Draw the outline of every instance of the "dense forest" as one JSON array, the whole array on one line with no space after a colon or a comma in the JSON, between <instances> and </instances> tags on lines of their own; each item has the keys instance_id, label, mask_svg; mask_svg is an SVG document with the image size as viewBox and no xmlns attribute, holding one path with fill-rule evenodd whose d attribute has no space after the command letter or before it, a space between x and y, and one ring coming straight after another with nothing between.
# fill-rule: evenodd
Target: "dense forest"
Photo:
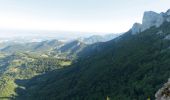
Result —
<instances>
[{"instance_id":1,"label":"dense forest","mask_svg":"<svg viewBox=\"0 0 170 100\"><path fill-rule=\"evenodd\" d=\"M17 95L15 89L19 87L22 88L26 88L24 87L20 87L15 81L20 79L21 80L29 79L35 76L44 74L45 73L52 71L56 69L60 69L65 67L66 66L71 64L71 62L70 60L62 59L58 59L50 57L41 57L29 54L21 53L18 53L10 55L5 55L0 58L1 65L0 70L1 70L0 77L0 91L4 91L2 92L0 92L0 99L12 99L13 97L13 96Z\"/></svg>"}]
</instances>

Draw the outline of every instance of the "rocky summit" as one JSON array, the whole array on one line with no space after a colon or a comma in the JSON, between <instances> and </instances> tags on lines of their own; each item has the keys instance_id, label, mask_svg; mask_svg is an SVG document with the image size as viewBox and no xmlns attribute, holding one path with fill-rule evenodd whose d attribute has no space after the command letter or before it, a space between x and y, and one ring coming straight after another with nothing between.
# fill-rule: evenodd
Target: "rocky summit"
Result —
<instances>
[{"instance_id":1,"label":"rocky summit","mask_svg":"<svg viewBox=\"0 0 170 100\"><path fill-rule=\"evenodd\" d=\"M170 22L170 9L168 10L166 11L168 12L163 13L165 12L157 13L152 11L148 11L144 12L143 21L142 19L142 24L138 23L135 23L131 29L133 35L134 34L139 33L145 31L145 30L150 28L154 26L157 27L158 27L164 23L162 22L168 21L166 22Z\"/></svg>"}]
</instances>

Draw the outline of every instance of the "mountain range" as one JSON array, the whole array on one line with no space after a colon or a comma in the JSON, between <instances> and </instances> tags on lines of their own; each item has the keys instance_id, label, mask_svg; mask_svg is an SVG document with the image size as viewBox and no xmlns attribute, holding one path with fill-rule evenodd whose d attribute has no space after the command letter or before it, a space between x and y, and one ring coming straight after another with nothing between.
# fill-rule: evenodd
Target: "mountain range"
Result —
<instances>
[{"instance_id":1,"label":"mountain range","mask_svg":"<svg viewBox=\"0 0 170 100\"><path fill-rule=\"evenodd\" d=\"M142 24L135 23L129 31L117 37L113 35L112 40L109 35L106 42L105 37L101 38L97 36L91 36L93 37L63 43L57 40L39 42L37 43L30 43L8 46L2 49L1 48L0 65L0 91L0 99L23 100L93 100L155 100L169 100L170 96L169 86L169 82L164 85L170 76L169 72L170 68L170 9L166 12L158 13L150 11L144 13ZM48 55L46 56L40 56L36 53L40 51L40 55ZM66 59L71 57L73 59Z\"/></svg>"},{"instance_id":2,"label":"mountain range","mask_svg":"<svg viewBox=\"0 0 170 100\"><path fill-rule=\"evenodd\" d=\"M124 33L118 33L116 34L109 34L101 36L99 35L94 35L87 38L83 38L79 40L87 44L92 44L100 42L106 42L111 40L121 35L122 34Z\"/></svg>"},{"instance_id":3,"label":"mountain range","mask_svg":"<svg viewBox=\"0 0 170 100\"><path fill-rule=\"evenodd\" d=\"M42 41L36 42L26 41L28 42L17 41L15 42L11 41L1 42L0 49L1 47L0 51L6 53L26 52L33 53L37 53L41 54L44 53L50 55L51 52L53 56L59 57L63 56L68 57L75 55L74 56L81 50L88 45L93 44L99 42L105 42L115 38L119 36L121 34L109 34L107 35L101 36L99 35L91 36L87 38L76 39L71 41L63 41L57 40L55 39Z\"/></svg>"}]
</instances>

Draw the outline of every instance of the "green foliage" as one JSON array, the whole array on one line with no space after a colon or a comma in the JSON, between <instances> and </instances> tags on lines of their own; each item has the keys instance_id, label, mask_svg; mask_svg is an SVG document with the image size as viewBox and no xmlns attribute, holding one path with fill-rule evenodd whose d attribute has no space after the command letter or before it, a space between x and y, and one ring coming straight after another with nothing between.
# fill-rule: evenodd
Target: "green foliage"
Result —
<instances>
[{"instance_id":1,"label":"green foliage","mask_svg":"<svg viewBox=\"0 0 170 100\"><path fill-rule=\"evenodd\" d=\"M13 96L14 94L15 96L15 88L17 87L16 84L15 84L13 79L7 76L2 76L0 80L0 90L3 92L0 92L0 100L2 96L3 97L8 97L12 98Z\"/></svg>"},{"instance_id":2,"label":"green foliage","mask_svg":"<svg viewBox=\"0 0 170 100\"><path fill-rule=\"evenodd\" d=\"M16 89L17 88L19 87L23 89L25 87L21 86L18 86L15 82L16 79L28 79L34 77L34 76L43 74L54 70L62 68L69 65L70 63L70 61L69 60L59 59L48 57L42 57L32 56L28 54L16 53L18 54L9 55L5 57L0 59L1 64L2 63L0 68L3 70L0 76L0 91L2 91L4 92L0 92L0 99L6 99L4 100L12 99L16 94L17 96Z\"/></svg>"}]
</instances>

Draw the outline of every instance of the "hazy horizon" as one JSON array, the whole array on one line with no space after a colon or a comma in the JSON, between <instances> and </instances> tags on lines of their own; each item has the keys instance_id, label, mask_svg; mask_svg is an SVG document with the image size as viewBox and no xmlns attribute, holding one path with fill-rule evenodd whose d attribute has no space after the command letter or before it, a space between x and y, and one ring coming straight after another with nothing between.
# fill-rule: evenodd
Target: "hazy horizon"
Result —
<instances>
[{"instance_id":1,"label":"hazy horizon","mask_svg":"<svg viewBox=\"0 0 170 100\"><path fill-rule=\"evenodd\" d=\"M74 33L82 35L81 33L85 33L97 34L101 35L109 33L120 33L128 31L132 26L136 22L141 22L144 11L164 12L170 8L170 1L166 0L164 2L161 0L154 1L142 0L135 1L135 0L128 1L126 0L121 0L117 1L113 0L75 0L71 1L67 0L48 0L50 1L44 0L7 0L0 0L0 30L6 30L8 31L17 30L21 31L26 30L33 32L39 31L60 32L68 32L68 35ZM0 35L2 37L7 36L7 35L1 32ZM14 36L14 32L9 33L9 35ZM59 34L62 35L62 33ZM23 34L25 33L20 33Z\"/></svg>"},{"instance_id":2,"label":"hazy horizon","mask_svg":"<svg viewBox=\"0 0 170 100\"><path fill-rule=\"evenodd\" d=\"M18 40L22 39L29 40L33 39L42 40L49 40L53 39L62 40L68 41L73 40L80 38L86 38L97 35L101 36L113 34L117 35L115 34L117 33L103 33L87 32L78 32L74 31L76 32L72 31L46 31L30 30L0 30L0 34L3 34L1 35L0 36L0 38L2 41L7 40L15 40L19 39Z\"/></svg>"}]
</instances>

